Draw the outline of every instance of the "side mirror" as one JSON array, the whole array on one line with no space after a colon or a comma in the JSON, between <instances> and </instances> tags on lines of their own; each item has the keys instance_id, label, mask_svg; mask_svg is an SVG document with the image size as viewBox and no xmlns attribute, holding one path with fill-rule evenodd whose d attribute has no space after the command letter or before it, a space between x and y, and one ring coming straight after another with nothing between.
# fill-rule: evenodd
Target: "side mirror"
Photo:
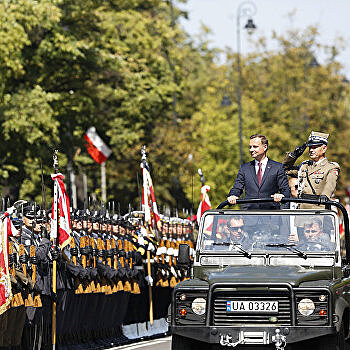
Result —
<instances>
[{"instance_id":1,"label":"side mirror","mask_svg":"<svg viewBox=\"0 0 350 350\"><path fill-rule=\"evenodd\" d=\"M178 265L190 265L191 260L190 259L190 249L189 245L185 244L180 244L178 253L177 262Z\"/></svg>"}]
</instances>

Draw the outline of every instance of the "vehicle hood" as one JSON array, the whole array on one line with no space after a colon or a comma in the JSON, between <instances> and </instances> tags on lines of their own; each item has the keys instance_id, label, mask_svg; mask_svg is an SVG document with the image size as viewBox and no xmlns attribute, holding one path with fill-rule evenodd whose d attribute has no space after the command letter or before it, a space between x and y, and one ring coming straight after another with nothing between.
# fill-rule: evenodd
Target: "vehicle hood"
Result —
<instances>
[{"instance_id":1,"label":"vehicle hood","mask_svg":"<svg viewBox=\"0 0 350 350\"><path fill-rule=\"evenodd\" d=\"M216 283L277 283L288 283L293 286L297 287L304 282L308 282L326 280L333 280L333 273L332 269L320 269L306 268L299 266L228 266L218 271L218 269L203 268L201 272L201 276L197 276L200 278L207 281L210 285Z\"/></svg>"}]
</instances>

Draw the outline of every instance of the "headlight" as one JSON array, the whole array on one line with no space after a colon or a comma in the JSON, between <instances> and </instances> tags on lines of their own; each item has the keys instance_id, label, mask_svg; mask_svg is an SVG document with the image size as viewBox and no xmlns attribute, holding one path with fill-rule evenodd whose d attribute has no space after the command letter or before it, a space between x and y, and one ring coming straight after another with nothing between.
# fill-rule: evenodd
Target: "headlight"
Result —
<instances>
[{"instance_id":1,"label":"headlight","mask_svg":"<svg viewBox=\"0 0 350 350\"><path fill-rule=\"evenodd\" d=\"M298 304L298 311L304 316L309 316L313 313L315 309L315 305L313 301L311 299L305 298L306 299L302 299Z\"/></svg>"},{"instance_id":2,"label":"headlight","mask_svg":"<svg viewBox=\"0 0 350 350\"><path fill-rule=\"evenodd\" d=\"M191 307L194 313L198 315L202 315L205 313L206 305L206 300L203 298L196 298L192 303Z\"/></svg>"}]
</instances>

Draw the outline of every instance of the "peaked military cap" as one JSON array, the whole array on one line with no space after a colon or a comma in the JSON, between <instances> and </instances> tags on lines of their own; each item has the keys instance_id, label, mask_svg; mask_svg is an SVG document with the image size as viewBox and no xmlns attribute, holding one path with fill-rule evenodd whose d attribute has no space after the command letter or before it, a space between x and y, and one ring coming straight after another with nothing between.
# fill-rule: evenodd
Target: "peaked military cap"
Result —
<instances>
[{"instance_id":1,"label":"peaked military cap","mask_svg":"<svg viewBox=\"0 0 350 350\"><path fill-rule=\"evenodd\" d=\"M28 202L30 203L26 203L23 207L23 215L29 219L34 219L34 217L38 217L39 215L39 213L40 207L38 206L33 202Z\"/></svg>"},{"instance_id":2,"label":"peaked military cap","mask_svg":"<svg viewBox=\"0 0 350 350\"><path fill-rule=\"evenodd\" d=\"M319 132L312 131L309 137L307 144L307 146L311 146L326 145L328 144L328 140L329 134L327 134Z\"/></svg>"}]
</instances>

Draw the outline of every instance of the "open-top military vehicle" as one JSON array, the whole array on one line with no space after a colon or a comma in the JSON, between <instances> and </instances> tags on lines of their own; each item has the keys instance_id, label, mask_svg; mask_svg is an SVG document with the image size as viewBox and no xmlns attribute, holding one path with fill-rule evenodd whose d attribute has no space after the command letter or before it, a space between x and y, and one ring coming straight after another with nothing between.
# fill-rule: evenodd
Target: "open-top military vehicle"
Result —
<instances>
[{"instance_id":1,"label":"open-top military vehicle","mask_svg":"<svg viewBox=\"0 0 350 350\"><path fill-rule=\"evenodd\" d=\"M206 211L201 219L195 254L193 263L187 245L180 245L178 263L188 267L191 271L191 278L178 284L173 291L170 320L172 335L172 350L215 349L234 347L245 349L258 348L287 349L344 349L348 346L350 310L350 277L349 222L346 210L339 202L321 200L297 199L292 201L320 205L319 209L297 210L240 210L224 209L228 202L223 202L217 209ZM346 249L341 249L337 207L342 214ZM273 199L237 200L237 204L269 202ZM293 199L283 199L282 202L291 202Z\"/></svg>"}]
</instances>

